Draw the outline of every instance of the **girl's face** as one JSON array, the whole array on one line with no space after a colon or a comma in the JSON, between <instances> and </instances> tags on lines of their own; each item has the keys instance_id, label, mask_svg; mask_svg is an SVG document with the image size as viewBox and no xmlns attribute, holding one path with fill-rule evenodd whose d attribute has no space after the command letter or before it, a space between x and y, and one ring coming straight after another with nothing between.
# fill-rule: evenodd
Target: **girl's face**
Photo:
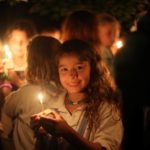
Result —
<instances>
[{"instance_id":1,"label":"girl's face","mask_svg":"<svg viewBox=\"0 0 150 150\"><path fill-rule=\"evenodd\" d=\"M88 85L90 78L90 73L91 69L90 65L88 61L82 61L78 59L79 58L74 55L70 55L66 54L67 55L63 55L60 59L59 57L59 78L62 85L68 92L68 93L73 94L82 92L83 89Z\"/></svg>"},{"instance_id":2,"label":"girl's face","mask_svg":"<svg viewBox=\"0 0 150 150\"><path fill-rule=\"evenodd\" d=\"M26 33L23 31L19 30L15 29L17 30L13 30L11 34L9 42L10 50L11 50L14 57L20 57L25 56L26 52L27 45L28 43L28 39Z\"/></svg>"},{"instance_id":3,"label":"girl's face","mask_svg":"<svg viewBox=\"0 0 150 150\"><path fill-rule=\"evenodd\" d=\"M100 26L99 30L100 28L100 34L99 32L101 42L104 47L106 47L110 48L114 42L116 38L118 35L118 33L116 25L112 23L113 24L108 25L110 24L108 24L104 26Z\"/></svg>"}]
</instances>

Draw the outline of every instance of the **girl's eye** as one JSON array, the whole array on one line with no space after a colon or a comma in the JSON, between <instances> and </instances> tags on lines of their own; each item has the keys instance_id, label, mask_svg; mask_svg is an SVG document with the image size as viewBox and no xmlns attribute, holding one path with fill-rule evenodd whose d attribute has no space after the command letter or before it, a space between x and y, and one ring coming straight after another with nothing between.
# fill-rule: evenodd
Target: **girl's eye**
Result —
<instances>
[{"instance_id":1,"label":"girl's eye","mask_svg":"<svg viewBox=\"0 0 150 150\"><path fill-rule=\"evenodd\" d=\"M84 66L80 66L82 65L76 67L77 72L78 71L82 71L84 68Z\"/></svg>"},{"instance_id":2,"label":"girl's eye","mask_svg":"<svg viewBox=\"0 0 150 150\"><path fill-rule=\"evenodd\" d=\"M61 73L66 72L69 70L66 68L61 68L60 67L59 72L63 72Z\"/></svg>"}]
</instances>

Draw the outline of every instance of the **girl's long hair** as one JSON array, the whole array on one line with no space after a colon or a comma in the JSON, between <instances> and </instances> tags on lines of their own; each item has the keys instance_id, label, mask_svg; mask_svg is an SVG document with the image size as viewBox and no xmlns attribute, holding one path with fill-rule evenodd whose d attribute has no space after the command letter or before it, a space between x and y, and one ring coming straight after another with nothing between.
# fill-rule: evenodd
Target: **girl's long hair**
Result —
<instances>
[{"instance_id":1,"label":"girl's long hair","mask_svg":"<svg viewBox=\"0 0 150 150\"><path fill-rule=\"evenodd\" d=\"M59 58L61 58L64 54L73 55L77 56L80 60L88 61L90 64L91 68L90 79L89 83L85 89L84 90L85 96L85 100L87 104L87 116L90 122L90 125L94 124L95 126L99 124L99 118L98 114L99 110L100 107L103 102L107 102L108 103L113 105L111 106L115 106L116 110L120 110L120 98L115 85L110 76L109 75L108 70L103 62L101 58L96 52L90 44L86 42L81 40L74 39L65 42L62 44L56 58L58 65Z\"/></svg>"},{"instance_id":2,"label":"girl's long hair","mask_svg":"<svg viewBox=\"0 0 150 150\"><path fill-rule=\"evenodd\" d=\"M54 60L56 51L59 49L60 43L57 39L51 37L41 36L36 36L29 44L27 50L28 50L27 55L27 62L28 66L27 67L27 71L26 76L28 81L34 83L42 83L48 81L46 82L53 80L55 81L55 71Z\"/></svg>"},{"instance_id":3,"label":"girl's long hair","mask_svg":"<svg viewBox=\"0 0 150 150\"><path fill-rule=\"evenodd\" d=\"M18 20L12 23L13 24L9 27L4 36L4 38L6 41L9 40L10 36L11 38L11 33L15 30L17 30L22 31L26 33L28 39L30 39L34 37L37 33L37 29L35 24L30 20L26 19L22 19Z\"/></svg>"},{"instance_id":4,"label":"girl's long hair","mask_svg":"<svg viewBox=\"0 0 150 150\"><path fill-rule=\"evenodd\" d=\"M65 19L62 25L62 41L64 41L72 39L80 39L91 43L97 51L101 51L100 50L99 46L100 48L99 30L99 23L98 16L94 13L90 11L86 10L78 10L74 12L73 12L65 18Z\"/></svg>"}]
</instances>

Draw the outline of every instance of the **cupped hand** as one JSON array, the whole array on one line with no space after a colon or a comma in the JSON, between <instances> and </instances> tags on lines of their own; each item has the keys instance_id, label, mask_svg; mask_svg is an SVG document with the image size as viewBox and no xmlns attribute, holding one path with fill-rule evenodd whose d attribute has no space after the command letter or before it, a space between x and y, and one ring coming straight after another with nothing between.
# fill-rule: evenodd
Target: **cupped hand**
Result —
<instances>
[{"instance_id":1,"label":"cupped hand","mask_svg":"<svg viewBox=\"0 0 150 150\"><path fill-rule=\"evenodd\" d=\"M40 116L38 115L32 115L31 118L30 122L30 126L33 130L35 137L39 136L38 135L46 132L42 126L41 127L41 123Z\"/></svg>"},{"instance_id":2,"label":"cupped hand","mask_svg":"<svg viewBox=\"0 0 150 150\"><path fill-rule=\"evenodd\" d=\"M53 135L62 136L66 133L68 128L69 128L69 126L65 120L63 118L58 112L53 111L52 113L51 111L51 116L49 116L41 115L40 117L43 128L48 132ZM52 116L54 117L51 117Z\"/></svg>"}]
</instances>

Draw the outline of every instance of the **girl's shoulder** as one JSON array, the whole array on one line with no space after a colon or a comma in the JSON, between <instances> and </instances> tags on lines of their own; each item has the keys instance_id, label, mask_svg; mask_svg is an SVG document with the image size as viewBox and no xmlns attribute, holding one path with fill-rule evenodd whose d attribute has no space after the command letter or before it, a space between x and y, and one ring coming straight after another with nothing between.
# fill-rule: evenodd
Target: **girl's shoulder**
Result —
<instances>
[{"instance_id":1,"label":"girl's shoulder","mask_svg":"<svg viewBox=\"0 0 150 150\"><path fill-rule=\"evenodd\" d=\"M34 88L37 87L31 84L27 84L21 87L15 91L13 91L5 98L6 102L8 99L16 98L25 95L23 96L27 97L27 94L32 93Z\"/></svg>"},{"instance_id":2,"label":"girl's shoulder","mask_svg":"<svg viewBox=\"0 0 150 150\"><path fill-rule=\"evenodd\" d=\"M37 84L39 83L28 83L17 90L17 92L23 92L31 90L30 92L33 92L38 90L39 92L39 90L43 91L47 91L50 95L54 95L54 96L62 91L61 90L61 89L54 84L53 82L48 82L50 83Z\"/></svg>"},{"instance_id":3,"label":"girl's shoulder","mask_svg":"<svg viewBox=\"0 0 150 150\"><path fill-rule=\"evenodd\" d=\"M117 118L117 120L121 118L121 111L120 110L115 104L111 103L105 101L104 103L103 101L99 107L99 111L98 111L100 116L111 116L116 120Z\"/></svg>"}]
</instances>

